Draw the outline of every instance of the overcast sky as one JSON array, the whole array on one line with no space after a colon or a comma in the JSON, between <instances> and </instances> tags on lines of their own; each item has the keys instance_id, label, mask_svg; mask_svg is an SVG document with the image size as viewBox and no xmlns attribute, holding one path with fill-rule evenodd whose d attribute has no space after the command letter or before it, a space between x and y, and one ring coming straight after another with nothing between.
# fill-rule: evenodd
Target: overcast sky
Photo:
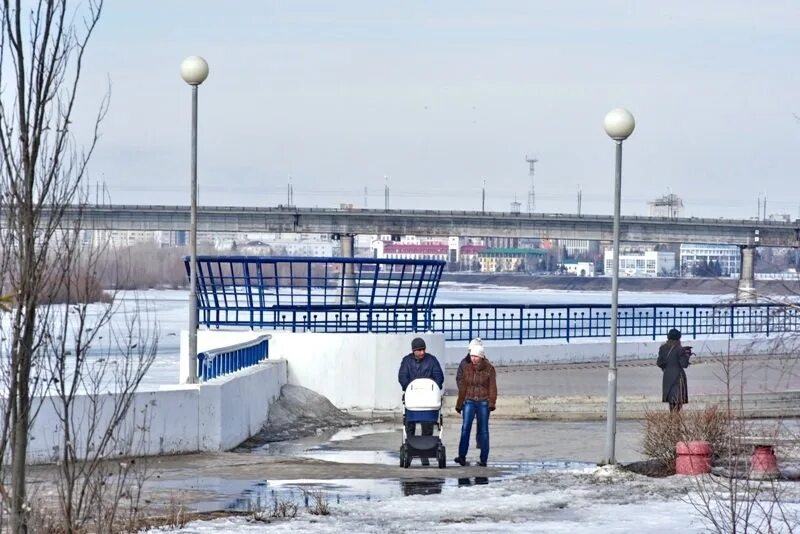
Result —
<instances>
[{"instance_id":1,"label":"overcast sky","mask_svg":"<svg viewBox=\"0 0 800 534\"><path fill-rule=\"evenodd\" d=\"M613 206L614 146L603 131L603 115L617 105L630 109L637 121L636 131L624 145L622 214L647 214L647 201L671 191L684 199L687 216L755 217L759 195L767 194L767 212L800 216L800 77L800 3L793 1L646 2L622 1L405 1L234 1L171 0L167 2L108 2L87 59L78 124L96 107L110 79L111 107L91 169L93 181L105 182L114 203L189 204L190 90L178 75L181 59L193 53L207 58L211 75L200 88L199 175L201 205L269 205L286 202L287 178L291 175L296 205L332 207L344 202L361 207L377 208L384 207L384 184L389 183L391 208L481 209L481 186L486 180L486 209L507 211L516 197L525 212L530 182L525 155L536 156L536 212L576 212L578 188L583 190L582 213L611 214Z\"/></svg>"}]
</instances>

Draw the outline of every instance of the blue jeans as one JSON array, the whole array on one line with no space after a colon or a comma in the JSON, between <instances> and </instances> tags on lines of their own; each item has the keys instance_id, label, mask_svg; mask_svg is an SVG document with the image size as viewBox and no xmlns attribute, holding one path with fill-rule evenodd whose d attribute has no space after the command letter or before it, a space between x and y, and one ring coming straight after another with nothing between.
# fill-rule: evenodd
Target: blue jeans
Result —
<instances>
[{"instance_id":1,"label":"blue jeans","mask_svg":"<svg viewBox=\"0 0 800 534\"><path fill-rule=\"evenodd\" d=\"M462 408L462 416L463 420L459 445L459 457L466 458L473 421L477 416L477 440L481 448L480 457L480 461L485 464L488 460L489 448L489 431L488 427L489 413L489 404L488 400L479 401L473 400L466 400Z\"/></svg>"}]
</instances>

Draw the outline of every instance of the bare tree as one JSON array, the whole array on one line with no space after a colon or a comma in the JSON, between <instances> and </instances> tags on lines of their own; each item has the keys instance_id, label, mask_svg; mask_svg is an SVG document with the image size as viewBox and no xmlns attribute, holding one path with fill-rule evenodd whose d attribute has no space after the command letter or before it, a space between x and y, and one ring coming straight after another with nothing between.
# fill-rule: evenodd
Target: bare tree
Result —
<instances>
[{"instance_id":1,"label":"bare tree","mask_svg":"<svg viewBox=\"0 0 800 534\"><path fill-rule=\"evenodd\" d=\"M0 160L0 219L3 228L0 249L0 292L14 296L14 305L2 322L4 340L0 347L6 390L0 424L0 459L10 458L10 478L3 468L0 494L6 499L12 532L27 532L30 506L26 499L26 463L31 425L41 404L41 394L49 382L58 383L57 395L66 436L74 441L71 407L78 393L93 393L87 384L99 384L97 377L106 376L107 368L95 361L88 367L87 350L94 341L79 310L77 322L70 317L71 307L90 298L88 285L95 276L92 259L82 264L79 244L80 226L64 229L61 221L65 210L80 203L79 191L98 138L98 129L108 107L107 96L99 104L89 139L80 144L73 135L72 122L87 46L102 13L103 0L89 0L73 8L67 0L3 1L0 11ZM101 440L101 450L108 451L115 432L108 429L119 427L153 350L141 349L137 359L127 350L122 365L131 367L109 376L124 377L121 387L130 394L112 402L112 416L93 441ZM72 488L62 498L67 515L75 507ZM65 464L77 465L78 456L64 451ZM110 309L99 318L99 323L107 322ZM66 302L59 315L55 301ZM69 518L65 524L70 531L75 522Z\"/></svg>"},{"instance_id":2,"label":"bare tree","mask_svg":"<svg viewBox=\"0 0 800 534\"><path fill-rule=\"evenodd\" d=\"M78 228L65 233L59 246L54 277L69 298L59 306L54 305L49 327L42 350L46 354L47 374L51 381L49 400L59 424L60 436L57 463L57 486L60 526L64 532L83 532L88 522L93 521L95 532L113 531L120 522L120 507L126 499L131 503L141 492L146 462L136 462L135 456L147 453L146 440L152 407L147 404L136 406L136 392L156 353L158 332L145 307L135 295L129 299L114 298L109 302L94 302L95 282L105 274L98 271L105 247L81 247ZM127 273L115 272L114 279L127 278ZM132 507L137 513L142 511L138 506ZM116 315L122 320L111 321Z\"/></svg>"}]
</instances>

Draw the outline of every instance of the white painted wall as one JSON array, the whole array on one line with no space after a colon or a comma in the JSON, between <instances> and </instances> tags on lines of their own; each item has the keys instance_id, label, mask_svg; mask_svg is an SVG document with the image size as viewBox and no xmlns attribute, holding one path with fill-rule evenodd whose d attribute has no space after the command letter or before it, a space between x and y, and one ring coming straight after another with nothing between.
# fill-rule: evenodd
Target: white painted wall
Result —
<instances>
[{"instance_id":1,"label":"white painted wall","mask_svg":"<svg viewBox=\"0 0 800 534\"><path fill-rule=\"evenodd\" d=\"M270 334L269 351L269 361L285 360L287 367L287 383L308 388L326 397L338 408L352 411L397 410L401 408L401 391L397 377L401 358L410 352L411 339L418 337L425 339L428 352L439 357L440 363L444 366L441 356L445 353L444 335L429 333L379 334L327 333L296 333L279 330L235 331L199 330L198 335L198 351L202 352L219 347L246 342L265 334ZM182 332L180 372L182 382L188 377L188 333Z\"/></svg>"},{"instance_id":2,"label":"white painted wall","mask_svg":"<svg viewBox=\"0 0 800 534\"><path fill-rule=\"evenodd\" d=\"M270 358L284 358L288 364L288 383L305 387L325 396L340 409L358 411L381 410L398 410L401 406L401 391L397 376L402 357L409 353L411 340L417 336L425 339L428 352L435 355L443 355L445 348L443 334L372 334L298 333L271 331Z\"/></svg>"},{"instance_id":3,"label":"white painted wall","mask_svg":"<svg viewBox=\"0 0 800 534\"><path fill-rule=\"evenodd\" d=\"M521 345L513 343L484 340L484 345L487 357L493 364L500 365L551 363L608 362L611 348L609 341L579 339L568 343L563 340L555 340L536 342ZM713 339L695 340L684 338L681 343L686 346L692 346L695 353L701 355L738 354L775 354L774 344L776 340L747 338L735 339ZM656 359L658 349L664 340L655 341L644 339L634 341L618 341L617 360ZM448 343L445 354L443 365L457 366L467 353L467 341L460 344Z\"/></svg>"},{"instance_id":4,"label":"white painted wall","mask_svg":"<svg viewBox=\"0 0 800 534\"><path fill-rule=\"evenodd\" d=\"M271 404L278 398L282 385L286 383L287 370L285 361L268 361L242 371L201 384L165 386L158 391L136 393L131 408L119 430L119 439L115 451L119 454L158 455L230 449L257 432L266 421ZM53 462L57 460L63 437L63 426L58 415L61 409L57 401L46 396L32 428L27 461L32 464ZM113 404L112 394L105 394L92 398L86 395L76 397L74 406L76 434L75 445L81 458L85 455L87 444L96 442L100 435L91 436L91 420L97 421L96 428L103 429L108 426Z\"/></svg>"}]
</instances>

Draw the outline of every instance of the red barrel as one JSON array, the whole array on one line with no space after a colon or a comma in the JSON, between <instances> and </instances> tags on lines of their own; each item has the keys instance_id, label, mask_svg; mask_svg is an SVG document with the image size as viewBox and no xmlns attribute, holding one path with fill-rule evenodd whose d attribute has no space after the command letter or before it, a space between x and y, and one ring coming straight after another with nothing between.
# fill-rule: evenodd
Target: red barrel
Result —
<instances>
[{"instance_id":1,"label":"red barrel","mask_svg":"<svg viewBox=\"0 0 800 534\"><path fill-rule=\"evenodd\" d=\"M676 443L676 451L677 455L676 462L676 474L687 475L695 475L709 473L711 470L711 457L712 451L710 443L706 441L695 441L683 442Z\"/></svg>"},{"instance_id":2,"label":"red barrel","mask_svg":"<svg viewBox=\"0 0 800 534\"><path fill-rule=\"evenodd\" d=\"M779 472L773 446L769 445L755 445L753 453L751 458L750 475L754 477L763 478L771 478L779 476Z\"/></svg>"}]
</instances>

